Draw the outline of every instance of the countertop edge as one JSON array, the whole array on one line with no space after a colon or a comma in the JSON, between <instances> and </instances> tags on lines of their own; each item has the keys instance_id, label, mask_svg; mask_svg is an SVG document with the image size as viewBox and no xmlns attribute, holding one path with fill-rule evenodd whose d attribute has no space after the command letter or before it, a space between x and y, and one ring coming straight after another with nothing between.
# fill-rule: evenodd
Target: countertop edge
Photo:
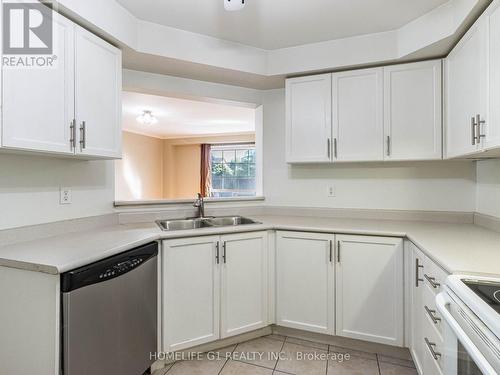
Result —
<instances>
[{"instance_id":1,"label":"countertop edge","mask_svg":"<svg viewBox=\"0 0 500 375\"><path fill-rule=\"evenodd\" d=\"M479 275L494 275L490 273L461 270L456 270L449 266L441 259L433 254L433 251L428 249L413 235L407 231L376 230L366 229L350 229L331 227L312 226L296 224L266 224L265 221L263 223L253 224L243 227L238 227L212 228L210 231L193 233L192 231L158 232L158 229L152 227L150 235L146 233L142 237L127 243L108 248L103 252L90 257L85 257L81 260L69 263L59 266L55 265L31 263L24 261L4 258L0 258L0 266L13 268L30 271L41 272L53 275L57 275L82 266L88 264L98 261L153 241L192 237L259 231L271 230L296 231L339 234L365 235L376 236L397 237L406 239L411 242L440 267L450 274L465 273Z\"/></svg>"}]
</instances>

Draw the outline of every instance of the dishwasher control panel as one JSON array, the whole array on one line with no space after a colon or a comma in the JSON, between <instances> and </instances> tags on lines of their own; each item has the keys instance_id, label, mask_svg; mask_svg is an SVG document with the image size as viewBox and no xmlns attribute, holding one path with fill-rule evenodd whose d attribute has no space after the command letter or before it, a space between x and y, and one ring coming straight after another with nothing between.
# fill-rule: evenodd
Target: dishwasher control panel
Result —
<instances>
[{"instance_id":1,"label":"dishwasher control panel","mask_svg":"<svg viewBox=\"0 0 500 375\"><path fill-rule=\"evenodd\" d=\"M143 257L138 257L140 258L136 258L118 263L110 268L107 269L103 272L99 274L99 279L104 279L118 275L122 273L127 272L137 266L143 262Z\"/></svg>"},{"instance_id":2,"label":"dishwasher control panel","mask_svg":"<svg viewBox=\"0 0 500 375\"><path fill-rule=\"evenodd\" d=\"M81 287L112 279L125 274L140 266L151 258L156 256L158 252L158 243L152 243L114 256L65 273L61 275L62 287L62 291L66 292L77 289Z\"/></svg>"}]
</instances>

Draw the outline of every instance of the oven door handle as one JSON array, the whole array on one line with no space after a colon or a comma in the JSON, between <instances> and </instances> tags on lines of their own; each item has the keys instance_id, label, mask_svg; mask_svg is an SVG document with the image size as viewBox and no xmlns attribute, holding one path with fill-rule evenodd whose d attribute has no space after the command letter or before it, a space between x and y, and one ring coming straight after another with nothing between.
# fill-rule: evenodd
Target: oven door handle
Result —
<instances>
[{"instance_id":1,"label":"oven door handle","mask_svg":"<svg viewBox=\"0 0 500 375\"><path fill-rule=\"evenodd\" d=\"M481 371L486 374L495 374L496 371L489 363L470 339L454 318L447 308L452 302L452 301L446 292L441 292L436 297L436 306L441 315L453 331L457 337Z\"/></svg>"}]
</instances>

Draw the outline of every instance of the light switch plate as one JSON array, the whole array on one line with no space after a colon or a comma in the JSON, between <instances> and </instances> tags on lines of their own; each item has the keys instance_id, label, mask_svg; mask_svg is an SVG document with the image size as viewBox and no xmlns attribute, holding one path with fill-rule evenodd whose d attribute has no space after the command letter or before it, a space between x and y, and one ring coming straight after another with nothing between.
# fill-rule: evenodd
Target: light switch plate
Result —
<instances>
[{"instance_id":1,"label":"light switch plate","mask_svg":"<svg viewBox=\"0 0 500 375\"><path fill-rule=\"evenodd\" d=\"M72 202L72 198L71 189L67 187L60 187L60 203L61 205L66 204L71 204Z\"/></svg>"}]
</instances>

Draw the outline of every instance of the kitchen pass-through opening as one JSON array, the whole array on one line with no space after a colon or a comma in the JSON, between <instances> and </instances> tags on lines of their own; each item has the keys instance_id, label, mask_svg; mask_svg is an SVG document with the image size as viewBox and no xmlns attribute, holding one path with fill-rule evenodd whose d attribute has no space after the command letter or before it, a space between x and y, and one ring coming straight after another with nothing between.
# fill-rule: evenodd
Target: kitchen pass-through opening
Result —
<instances>
[{"instance_id":1,"label":"kitchen pass-through opening","mask_svg":"<svg viewBox=\"0 0 500 375\"><path fill-rule=\"evenodd\" d=\"M199 194L211 199L251 199L262 196L262 107L251 103L230 102L204 98L182 98L131 92L123 92L123 159L115 162L115 201L122 203L161 202L165 203L193 199Z\"/></svg>"}]
</instances>

